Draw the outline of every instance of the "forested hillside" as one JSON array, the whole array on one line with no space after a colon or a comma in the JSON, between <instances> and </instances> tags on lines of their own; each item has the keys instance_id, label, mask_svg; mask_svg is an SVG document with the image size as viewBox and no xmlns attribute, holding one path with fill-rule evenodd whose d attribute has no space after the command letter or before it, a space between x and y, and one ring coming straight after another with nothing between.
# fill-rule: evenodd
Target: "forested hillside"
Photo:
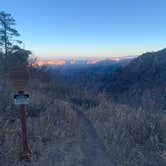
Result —
<instances>
[{"instance_id":1,"label":"forested hillside","mask_svg":"<svg viewBox=\"0 0 166 166\"><path fill-rule=\"evenodd\" d=\"M103 80L103 89L105 89L106 93L110 95L114 101L119 101L117 102L123 103L130 104L134 106L143 106L144 108L151 109L165 110L166 108L165 102L166 98L166 81L165 83L166 77L166 49L164 49L156 52L152 52L146 53L130 62L126 67L119 69L107 77Z\"/></svg>"},{"instance_id":2,"label":"forested hillside","mask_svg":"<svg viewBox=\"0 0 166 166\"><path fill-rule=\"evenodd\" d=\"M128 57L124 58L119 60L120 61L106 60L102 60L93 64L82 63L80 64L76 63L74 64L54 65L44 65L39 67L44 68L52 73L53 78L54 77L61 82L63 82L68 86L76 87L80 89L87 89L91 91L96 91L100 89L103 85L103 81L102 80L108 76L113 72L119 68L121 68L125 66L131 61L135 58L133 57Z\"/></svg>"}]
</instances>

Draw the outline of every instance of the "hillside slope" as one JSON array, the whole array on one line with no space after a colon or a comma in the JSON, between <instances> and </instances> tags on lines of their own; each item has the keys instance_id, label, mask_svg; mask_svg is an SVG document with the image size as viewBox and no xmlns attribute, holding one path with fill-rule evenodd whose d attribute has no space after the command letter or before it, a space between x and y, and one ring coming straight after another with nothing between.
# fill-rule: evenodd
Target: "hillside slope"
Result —
<instances>
[{"instance_id":1,"label":"hillside slope","mask_svg":"<svg viewBox=\"0 0 166 166\"><path fill-rule=\"evenodd\" d=\"M10 88L4 83L5 81L0 80L0 93L1 91L0 107L0 165L7 166L11 166L15 165L20 166L46 166L44 165L52 166L56 165L61 166L67 166L71 165L84 166L88 165L97 166L143 166L166 166L166 142L165 127L166 121L165 114L147 111L133 108L123 105L115 104L104 96L104 94L94 94L89 91L83 91L79 89L64 86L62 82L60 85L46 71L31 69L31 79L26 90L30 95L31 102L27 109L27 124L29 145L31 152L31 159L28 163L24 163L20 158L22 153L19 113L11 98L13 92L11 92Z\"/></svg>"},{"instance_id":2,"label":"hillside slope","mask_svg":"<svg viewBox=\"0 0 166 166\"><path fill-rule=\"evenodd\" d=\"M118 70L111 74L109 78L106 78L103 80L104 84L104 89L112 96L113 100L123 103L128 103L134 105L140 105L140 104L144 107L158 108L163 109L161 110L166 109L166 105L164 101L166 100L166 49L156 52L152 52L146 53L130 62L127 66Z\"/></svg>"}]
</instances>

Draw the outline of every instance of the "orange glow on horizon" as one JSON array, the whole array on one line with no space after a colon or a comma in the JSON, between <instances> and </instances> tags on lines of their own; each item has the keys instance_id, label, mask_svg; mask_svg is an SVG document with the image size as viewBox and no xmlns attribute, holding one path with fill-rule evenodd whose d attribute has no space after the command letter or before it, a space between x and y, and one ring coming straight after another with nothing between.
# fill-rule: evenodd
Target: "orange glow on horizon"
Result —
<instances>
[{"instance_id":1,"label":"orange glow on horizon","mask_svg":"<svg viewBox=\"0 0 166 166\"><path fill-rule=\"evenodd\" d=\"M36 63L40 66L45 65L62 65L66 64L66 61L64 60L40 60Z\"/></svg>"}]
</instances>

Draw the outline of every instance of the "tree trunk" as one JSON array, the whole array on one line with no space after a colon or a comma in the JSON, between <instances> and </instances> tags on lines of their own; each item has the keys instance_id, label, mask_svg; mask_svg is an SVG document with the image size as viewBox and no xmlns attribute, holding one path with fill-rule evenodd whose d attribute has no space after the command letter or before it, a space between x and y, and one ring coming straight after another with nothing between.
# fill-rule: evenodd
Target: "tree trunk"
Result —
<instances>
[{"instance_id":1,"label":"tree trunk","mask_svg":"<svg viewBox=\"0 0 166 166\"><path fill-rule=\"evenodd\" d=\"M7 42L7 31L6 24L4 25L4 29L5 35L4 33L5 37L5 55L7 56L8 51Z\"/></svg>"}]
</instances>

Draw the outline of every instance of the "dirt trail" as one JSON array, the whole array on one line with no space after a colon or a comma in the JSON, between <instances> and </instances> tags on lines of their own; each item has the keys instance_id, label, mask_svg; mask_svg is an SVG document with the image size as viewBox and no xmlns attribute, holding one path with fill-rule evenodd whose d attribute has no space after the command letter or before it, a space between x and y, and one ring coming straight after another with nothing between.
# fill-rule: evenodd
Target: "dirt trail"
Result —
<instances>
[{"instance_id":1,"label":"dirt trail","mask_svg":"<svg viewBox=\"0 0 166 166\"><path fill-rule=\"evenodd\" d=\"M80 129L80 145L83 152L85 156L85 161L84 165L87 166L111 166L107 152L103 142L99 137L94 127L90 121L82 111L76 108L72 109L75 110L77 115L78 121L78 125Z\"/></svg>"},{"instance_id":2,"label":"dirt trail","mask_svg":"<svg viewBox=\"0 0 166 166\"><path fill-rule=\"evenodd\" d=\"M79 139L77 143L72 144L63 142L63 143L64 144L55 142L46 147L45 152L46 156L43 156L41 160L37 162L33 163L27 163L23 166L46 166L44 165L51 166L57 166L55 165L62 166L112 166L109 161L110 160L103 142L98 135L96 131L96 130L91 122L81 110L77 107L73 107L72 111L75 111L77 119L78 124L77 124L79 135ZM80 150L81 152L81 158L79 155ZM22 164L19 165L22 166Z\"/></svg>"}]
</instances>

